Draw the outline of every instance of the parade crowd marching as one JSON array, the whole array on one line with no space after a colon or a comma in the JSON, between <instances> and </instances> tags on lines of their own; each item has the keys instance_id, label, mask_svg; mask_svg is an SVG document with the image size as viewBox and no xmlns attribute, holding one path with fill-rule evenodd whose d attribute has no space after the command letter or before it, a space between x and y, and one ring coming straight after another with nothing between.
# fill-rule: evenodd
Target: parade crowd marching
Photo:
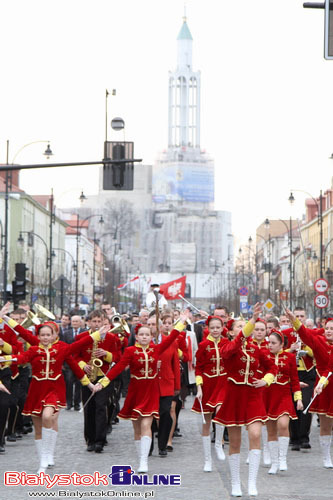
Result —
<instances>
[{"instance_id":1,"label":"parade crowd marching","mask_svg":"<svg viewBox=\"0 0 333 500\"><path fill-rule=\"evenodd\" d=\"M173 308L155 293L158 302L130 315L121 315L107 302L84 319L76 308L58 318L41 306L36 307L36 315L25 302L16 309L9 303L4 304L0 312L0 454L6 453L6 441L19 441L26 433L33 432L39 463L38 474L51 469L55 462L59 409L84 412L84 436L88 453L102 453L108 436L120 418L132 421L138 460L137 472L148 473L148 462L157 436L158 455L163 459L174 452L173 439L180 437L179 416L189 393L196 396L192 409L202 420L203 472L212 471L211 441L218 459L225 460L225 449L228 444L232 496L242 497L240 474L240 451L243 426L248 432L248 495L257 496L257 476L262 454L269 474L279 474L288 469L287 457L289 446L294 451L311 450L310 437L312 415L316 414L320 425L320 442L323 468L333 469L330 451L333 421L333 349L333 318L326 317L317 328L307 320L305 310L300 306L291 311L286 308L280 318L265 313L260 303L255 305L251 319L234 318L224 306L216 306L213 315L188 307L184 310ZM121 396L126 397L120 409Z\"/></svg>"}]
</instances>

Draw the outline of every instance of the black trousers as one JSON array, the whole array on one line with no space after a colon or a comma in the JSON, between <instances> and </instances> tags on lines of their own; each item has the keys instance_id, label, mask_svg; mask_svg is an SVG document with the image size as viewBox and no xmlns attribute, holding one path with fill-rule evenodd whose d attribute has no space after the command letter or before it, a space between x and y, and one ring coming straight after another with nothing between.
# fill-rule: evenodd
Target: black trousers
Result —
<instances>
[{"instance_id":1,"label":"black trousers","mask_svg":"<svg viewBox=\"0 0 333 500\"><path fill-rule=\"evenodd\" d=\"M68 407L79 406L81 399L81 383L77 379L70 368L66 367L64 371L64 375L66 386L66 403Z\"/></svg>"},{"instance_id":2,"label":"black trousers","mask_svg":"<svg viewBox=\"0 0 333 500\"><path fill-rule=\"evenodd\" d=\"M98 392L92 397L88 404L84 409L84 435L87 445L98 444L104 446L106 441L107 429L107 410L110 388L110 384L109 386ZM90 389L86 387L82 387L82 402L85 403L91 395ZM101 376L97 381L101 378Z\"/></svg>"},{"instance_id":3,"label":"black trousers","mask_svg":"<svg viewBox=\"0 0 333 500\"><path fill-rule=\"evenodd\" d=\"M0 392L0 444L4 444L4 436L6 427L9 414L9 408L14 404L14 400L11 394L3 393L5 392ZM9 391L11 390L11 373L10 368L6 367L0 371L0 380Z\"/></svg>"},{"instance_id":4,"label":"black trousers","mask_svg":"<svg viewBox=\"0 0 333 500\"><path fill-rule=\"evenodd\" d=\"M298 420L290 420L290 439L293 444L300 444L309 443L312 418L312 414L308 412L305 416L302 411L296 411ZM299 381L308 384L308 387L302 388L302 400L305 409L310 402L313 393L316 377L316 373L314 367L309 371L298 371ZM296 403L295 408L296 410Z\"/></svg>"},{"instance_id":5,"label":"black trousers","mask_svg":"<svg viewBox=\"0 0 333 500\"><path fill-rule=\"evenodd\" d=\"M168 440L172 425L172 419L170 415L171 404L174 396L164 396L160 398L159 414L160 418L159 420L158 439L158 446L160 450L165 450L167 445Z\"/></svg>"}]
</instances>

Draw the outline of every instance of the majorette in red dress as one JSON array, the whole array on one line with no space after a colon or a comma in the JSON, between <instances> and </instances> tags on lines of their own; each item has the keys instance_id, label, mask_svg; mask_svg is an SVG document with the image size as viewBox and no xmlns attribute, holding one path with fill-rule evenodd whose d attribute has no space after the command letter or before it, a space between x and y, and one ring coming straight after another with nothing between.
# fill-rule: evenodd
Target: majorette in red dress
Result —
<instances>
[{"instance_id":1,"label":"majorette in red dress","mask_svg":"<svg viewBox=\"0 0 333 500\"><path fill-rule=\"evenodd\" d=\"M221 353L228 379L226 392L223 404L212 421L219 424L229 426L240 426L250 424L256 421L267 422L267 416L261 389L256 389L253 384L254 380L264 378L267 384L271 383L277 373L277 368L267 355L264 349L260 349L251 342L248 341L243 331L247 326L232 340L223 340L221 347Z\"/></svg>"},{"instance_id":2,"label":"majorette in red dress","mask_svg":"<svg viewBox=\"0 0 333 500\"><path fill-rule=\"evenodd\" d=\"M110 381L117 377L128 365L130 367L131 377L126 398L122 410L118 413L118 417L124 419L136 420L141 417L154 416L157 420L159 417L159 388L157 376L157 362L161 353L163 353L172 343L176 339L180 332L175 329L159 344L155 344L151 343L144 347L137 343L133 346L126 348L121 359L112 369L107 372L105 377L98 382L105 388Z\"/></svg>"},{"instance_id":3,"label":"majorette in red dress","mask_svg":"<svg viewBox=\"0 0 333 500\"><path fill-rule=\"evenodd\" d=\"M278 368L278 372L272 384L268 387L264 388L263 395L265 405L268 418L271 420L276 420L283 415L287 415L292 419L297 419L292 397L293 392L295 401L301 398L301 390L297 372L296 359L293 353L282 351L276 354L269 353L268 355Z\"/></svg>"},{"instance_id":4,"label":"majorette in red dress","mask_svg":"<svg viewBox=\"0 0 333 500\"><path fill-rule=\"evenodd\" d=\"M200 377L199 381L202 385L202 390L203 394L202 401L203 413L212 413L217 406L223 403L226 389L227 378L224 368L223 360L220 353L220 349L222 344L222 338L214 339L214 336L208 335L199 345L196 355L196 361L195 372L196 378ZM195 413L201 413L200 403L196 397L192 409Z\"/></svg>"}]
</instances>

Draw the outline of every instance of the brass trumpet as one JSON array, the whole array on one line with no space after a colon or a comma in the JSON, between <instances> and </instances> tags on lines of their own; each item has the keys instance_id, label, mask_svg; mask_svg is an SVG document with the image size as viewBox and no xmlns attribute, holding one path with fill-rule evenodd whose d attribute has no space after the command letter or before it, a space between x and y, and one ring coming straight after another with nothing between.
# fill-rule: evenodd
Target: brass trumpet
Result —
<instances>
[{"instance_id":1,"label":"brass trumpet","mask_svg":"<svg viewBox=\"0 0 333 500\"><path fill-rule=\"evenodd\" d=\"M42 322L51 320L55 320L55 315L44 307L38 304L34 304L34 307L37 313L37 316Z\"/></svg>"},{"instance_id":2,"label":"brass trumpet","mask_svg":"<svg viewBox=\"0 0 333 500\"><path fill-rule=\"evenodd\" d=\"M39 325L41 322L38 317L36 313L35 315L32 311L28 311L27 313L27 317L25 318L21 324L21 326L27 329L28 329L32 326Z\"/></svg>"},{"instance_id":3,"label":"brass trumpet","mask_svg":"<svg viewBox=\"0 0 333 500\"><path fill-rule=\"evenodd\" d=\"M125 331L127 333L125 334L130 334L130 330L127 323L124 319L120 317L120 319L115 325L110 331L111 332L117 333L123 335ZM114 325L114 322L113 323Z\"/></svg>"}]
</instances>

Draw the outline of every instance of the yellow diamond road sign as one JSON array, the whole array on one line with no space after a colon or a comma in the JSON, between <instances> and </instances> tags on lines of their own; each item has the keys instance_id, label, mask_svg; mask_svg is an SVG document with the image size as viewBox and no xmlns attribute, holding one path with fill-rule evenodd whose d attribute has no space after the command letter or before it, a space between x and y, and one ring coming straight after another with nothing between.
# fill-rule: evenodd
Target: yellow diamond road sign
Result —
<instances>
[{"instance_id":1,"label":"yellow diamond road sign","mask_svg":"<svg viewBox=\"0 0 333 500\"><path fill-rule=\"evenodd\" d=\"M273 309L275 305L269 298L264 304L264 307L269 311Z\"/></svg>"}]
</instances>

